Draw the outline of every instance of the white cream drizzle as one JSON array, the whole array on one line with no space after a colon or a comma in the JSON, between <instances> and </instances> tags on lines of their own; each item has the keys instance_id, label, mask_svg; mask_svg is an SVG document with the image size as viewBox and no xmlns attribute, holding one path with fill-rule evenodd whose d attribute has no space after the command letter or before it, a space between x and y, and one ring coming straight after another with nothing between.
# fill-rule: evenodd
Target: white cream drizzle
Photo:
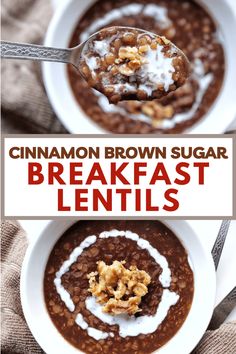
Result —
<instances>
[{"instance_id":1,"label":"white cream drizzle","mask_svg":"<svg viewBox=\"0 0 236 354\"><path fill-rule=\"evenodd\" d=\"M80 41L82 42L88 39L89 36L97 31L101 28L105 27L114 21L126 16L126 17L131 16L137 15L142 13L147 16L154 18L161 28L168 28L172 23L168 17L167 8L154 4L150 4L146 5L135 3L131 3L133 4L126 5L116 9L114 9L107 13L102 17L94 21L85 31L81 33L80 37Z\"/></svg>"},{"instance_id":2,"label":"white cream drizzle","mask_svg":"<svg viewBox=\"0 0 236 354\"><path fill-rule=\"evenodd\" d=\"M158 84L162 84L166 93L168 90L170 85L174 83L172 75L176 70L172 64L173 58L166 57L162 51L164 47L159 44L156 50L148 50L145 56L147 63L142 65L142 66L138 73L143 79L144 84L140 88L144 90L149 95L155 90Z\"/></svg>"},{"instance_id":3,"label":"white cream drizzle","mask_svg":"<svg viewBox=\"0 0 236 354\"><path fill-rule=\"evenodd\" d=\"M123 84L113 84L111 85L114 89L115 92L120 92L121 88L123 91L124 92L130 92L128 93L136 92L137 90L137 86L136 88L135 84L125 83Z\"/></svg>"},{"instance_id":4,"label":"white cream drizzle","mask_svg":"<svg viewBox=\"0 0 236 354\"><path fill-rule=\"evenodd\" d=\"M128 231L110 230L112 231L106 231L102 232L99 236L99 238L121 237L126 237L126 238L136 242L139 247L148 251L151 256L152 257L153 257L157 264L159 264L162 269L162 273L159 277L159 281L160 281L163 287L169 287L171 282L171 272L167 262L166 258L159 253L148 241L144 239L139 237L138 234Z\"/></svg>"},{"instance_id":5,"label":"white cream drizzle","mask_svg":"<svg viewBox=\"0 0 236 354\"><path fill-rule=\"evenodd\" d=\"M99 63L98 65L97 58L95 57L90 57L86 56L85 58L86 64L87 64L89 68L92 73L93 75L94 73L94 71L99 68Z\"/></svg>"},{"instance_id":6,"label":"white cream drizzle","mask_svg":"<svg viewBox=\"0 0 236 354\"><path fill-rule=\"evenodd\" d=\"M88 327L87 331L89 336L93 337L96 340L107 339L109 336L114 337L114 335L111 331L111 333L104 332L92 327Z\"/></svg>"},{"instance_id":7,"label":"white cream drizzle","mask_svg":"<svg viewBox=\"0 0 236 354\"><path fill-rule=\"evenodd\" d=\"M72 264L76 262L77 258L81 255L84 250L85 249L89 247L94 243L96 242L97 238L95 235L91 235L93 236L88 236L85 240L81 242L80 246L76 247L71 254L70 253L69 259L64 262L59 270L56 274L56 276L54 280L54 284L56 288L57 292L68 309L72 312L75 310L75 306L73 302L69 293L65 289L62 284L61 279L64 274L68 272Z\"/></svg>"},{"instance_id":8,"label":"white cream drizzle","mask_svg":"<svg viewBox=\"0 0 236 354\"><path fill-rule=\"evenodd\" d=\"M174 292L169 291L168 289L164 289L163 292L162 297L155 314L151 316L146 315L137 317L134 316L122 315L113 316L105 313L102 310L102 306L95 301L97 300L93 297L88 297L85 302L87 308L94 316L98 318L102 321L110 325L119 325L119 335L122 337L133 336L137 336L140 334L147 334L155 332L158 327L163 321L167 315L169 310L171 306L175 305L179 301L179 296Z\"/></svg>"},{"instance_id":9,"label":"white cream drizzle","mask_svg":"<svg viewBox=\"0 0 236 354\"><path fill-rule=\"evenodd\" d=\"M168 18L168 12L167 8L154 4L149 4L145 6L143 10L143 14L150 17L153 17L160 27L163 29L170 27L172 25L172 21Z\"/></svg>"},{"instance_id":10,"label":"white cream drizzle","mask_svg":"<svg viewBox=\"0 0 236 354\"><path fill-rule=\"evenodd\" d=\"M136 336L141 333L145 334L154 332L167 315L170 307L176 304L179 299L179 295L166 289L170 286L171 280L171 272L166 258L159 253L148 241L142 238L137 234L127 230L127 231L112 230L103 232L97 238L105 239L112 237L125 237L137 243L140 248L148 251L151 257L159 264L162 269L162 272L158 279L164 288L161 300L154 316L142 316L138 317L120 316L112 316L103 313L101 305L97 304L95 297L88 297L85 303L87 308L92 314L110 325L117 324L120 328L119 332L121 337L132 336ZM85 238L78 247L74 249L67 260L62 265L56 275L54 282L57 292L68 309L72 312L75 310L75 306L68 291L63 287L61 279L64 274L69 271L69 269L73 263L75 263L84 250L96 242L97 236L92 235ZM101 331L89 326L80 312L76 317L75 321L77 325L88 332L88 335L97 340L104 339L114 336L114 333Z\"/></svg>"},{"instance_id":11,"label":"white cream drizzle","mask_svg":"<svg viewBox=\"0 0 236 354\"><path fill-rule=\"evenodd\" d=\"M94 41L93 43L93 47L94 51L102 57L106 55L109 51L110 47L109 41L105 40L100 40L102 41Z\"/></svg>"},{"instance_id":12,"label":"white cream drizzle","mask_svg":"<svg viewBox=\"0 0 236 354\"><path fill-rule=\"evenodd\" d=\"M110 335L110 337L114 337L114 334L111 332L108 333L89 326L82 316L82 314L78 314L76 317L75 321L78 326L84 330L87 330L88 334L96 340L107 339Z\"/></svg>"},{"instance_id":13,"label":"white cream drizzle","mask_svg":"<svg viewBox=\"0 0 236 354\"><path fill-rule=\"evenodd\" d=\"M195 59L194 66L194 75L199 85L198 92L197 90L195 101L190 110L186 111L188 112L180 113L176 114L170 119L163 120L162 125L163 128L169 128L174 127L176 123L178 123L189 120L196 113L209 86L213 79L213 74L211 73L204 75L204 67L202 61L199 59Z\"/></svg>"}]
</instances>

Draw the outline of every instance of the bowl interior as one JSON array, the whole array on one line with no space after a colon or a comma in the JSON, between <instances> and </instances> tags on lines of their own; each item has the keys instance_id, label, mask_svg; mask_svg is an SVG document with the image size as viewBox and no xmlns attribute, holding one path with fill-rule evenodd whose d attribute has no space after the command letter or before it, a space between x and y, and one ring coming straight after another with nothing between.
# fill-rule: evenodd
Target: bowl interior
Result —
<instances>
[{"instance_id":1,"label":"bowl interior","mask_svg":"<svg viewBox=\"0 0 236 354\"><path fill-rule=\"evenodd\" d=\"M48 354L54 354L56 349L57 354L78 354L80 351L68 343L57 330L49 317L44 300L43 285L44 272L49 255L54 245L61 236L75 221L70 221L52 221L45 229L36 241L32 244L28 250L23 264L21 280L21 299L25 317L31 331L35 338L43 349ZM187 318L183 325L177 333L167 344L160 348L157 352L161 354L172 354L175 352L181 352L181 354L188 354L193 349L200 339L206 329L211 317L214 305L215 297L215 273L212 259L210 254L204 248L199 239L186 221L167 221L163 222L167 226L175 233L187 250L194 273L194 280L195 286L193 302Z\"/></svg>"},{"instance_id":2,"label":"bowl interior","mask_svg":"<svg viewBox=\"0 0 236 354\"><path fill-rule=\"evenodd\" d=\"M236 16L235 12L226 1L218 0L197 0L201 5L206 8L218 24L220 36L222 39L226 57L226 71L223 86L219 95L215 102L207 114L195 125L189 131L189 133L223 133L234 119L236 114L236 107L235 103L236 87L233 80L236 76L236 67L234 63L236 55L236 47L235 42L232 37L236 26ZM79 106L74 96L68 80L66 68L65 64L55 63L45 63L43 65L43 72L45 87L52 105L57 115L69 132L73 133L92 134L101 134L107 132L86 116ZM58 8L52 20L48 29L45 41L45 45L59 47L67 47L76 24L81 16L95 0L82 1L70 0ZM224 109L227 107L227 115Z\"/></svg>"}]
</instances>

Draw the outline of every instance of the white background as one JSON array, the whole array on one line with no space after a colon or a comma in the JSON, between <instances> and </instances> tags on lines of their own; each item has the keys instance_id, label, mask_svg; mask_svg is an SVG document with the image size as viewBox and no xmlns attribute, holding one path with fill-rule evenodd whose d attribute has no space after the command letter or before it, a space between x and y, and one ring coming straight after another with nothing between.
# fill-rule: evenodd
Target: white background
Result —
<instances>
[{"instance_id":1,"label":"white background","mask_svg":"<svg viewBox=\"0 0 236 354\"><path fill-rule=\"evenodd\" d=\"M143 160L139 159L119 160L118 164L129 160L130 164L123 174L132 182L133 171L132 166L133 162L148 162L147 178L140 177L142 182L139 186L123 186L120 182L114 186L102 186L100 182L95 182L90 186L85 186L91 192L93 188L101 189L103 195L107 188L113 188L113 193L116 188L141 188L144 194L146 187L153 190L153 204L160 207L159 212L146 212L144 197L141 212L135 212L135 205L133 196L128 196L128 206L126 212L120 212L120 196L114 193L113 204L113 209L108 216L200 216L220 216L232 216L232 176L232 140L228 138L194 138L190 136L186 138L158 138L154 137L144 138L125 138L121 139L109 138L101 138L97 139L89 138L5 138L5 216L49 217L58 216L107 216L107 212L102 206L98 212L93 212L90 198L87 212L78 212L74 211L75 197L75 189L84 186L59 185L48 185L46 178L46 183L39 185L28 185L28 162L40 162L43 167L43 171L47 172L48 162L56 161L63 163L65 170L65 179L69 181L69 162L84 162L83 175L87 177L93 162L100 162L106 177L109 179L110 162L115 161L111 159L105 160L102 154L104 146L120 146L124 147L135 146L166 146L168 151L174 146L202 146L206 149L210 146L227 146L229 159L180 159L176 160L169 158L165 160ZM49 160L42 159L38 160L28 159L12 159L8 157L8 152L11 146L41 146L58 147L63 146L68 149L72 146L97 146L101 146L101 158L97 160L58 160L54 158ZM162 180L152 187L148 185L157 163L163 161L172 181L176 178L175 167L178 162L184 161L193 166L193 162L210 162L210 167L205 169L205 184L198 186L198 168L191 167L187 170L191 175L190 184L181 186L175 185L166 185ZM161 209L165 203L164 192L169 188L175 188L179 190L177 197L180 207L174 212L168 212ZM71 212L58 212L57 199L58 188L64 188L65 204L72 207Z\"/></svg>"}]
</instances>

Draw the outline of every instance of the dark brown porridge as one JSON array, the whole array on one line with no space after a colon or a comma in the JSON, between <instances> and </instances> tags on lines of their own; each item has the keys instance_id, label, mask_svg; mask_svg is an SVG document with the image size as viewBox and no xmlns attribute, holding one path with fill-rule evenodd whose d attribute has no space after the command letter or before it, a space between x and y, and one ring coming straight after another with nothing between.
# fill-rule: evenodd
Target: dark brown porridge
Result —
<instances>
[{"instance_id":1,"label":"dark brown porridge","mask_svg":"<svg viewBox=\"0 0 236 354\"><path fill-rule=\"evenodd\" d=\"M149 2L145 0L119 0L115 2L110 0L99 0L87 10L77 25L69 45L72 47L85 40L93 33L102 28L110 26L127 26L140 28L164 36L182 50L190 61L192 74L185 84L162 99L145 102L133 101L121 102L117 105L109 104L108 100L102 95L89 88L88 84L83 80L73 67L68 67L69 78L75 97L85 113L89 117L104 129L116 133L179 133L191 127L197 122L208 112L218 95L221 88L224 76L224 54L218 30L213 20L206 11L192 0L153 0Z\"/></svg>"},{"instance_id":2,"label":"dark brown porridge","mask_svg":"<svg viewBox=\"0 0 236 354\"><path fill-rule=\"evenodd\" d=\"M194 280L187 253L176 236L163 223L156 221L80 221L67 230L54 247L51 253L45 270L44 289L46 305L50 316L54 324L63 337L76 347L86 353L135 354L148 354L161 347L174 336L183 324L187 316L191 306L194 290Z\"/></svg>"},{"instance_id":3,"label":"dark brown porridge","mask_svg":"<svg viewBox=\"0 0 236 354\"><path fill-rule=\"evenodd\" d=\"M110 103L117 103L123 100L132 100L145 101L160 98L175 90L184 84L189 74L189 63L184 54L167 39L142 30L133 28L116 26L103 29L92 36L83 48L80 65L80 71L89 85L106 96Z\"/></svg>"}]
</instances>

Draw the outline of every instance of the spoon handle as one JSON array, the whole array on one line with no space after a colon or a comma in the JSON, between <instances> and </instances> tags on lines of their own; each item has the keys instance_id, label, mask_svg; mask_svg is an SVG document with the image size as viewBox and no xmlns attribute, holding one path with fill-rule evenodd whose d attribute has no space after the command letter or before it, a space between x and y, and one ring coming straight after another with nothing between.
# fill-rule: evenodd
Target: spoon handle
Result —
<instances>
[{"instance_id":1,"label":"spoon handle","mask_svg":"<svg viewBox=\"0 0 236 354\"><path fill-rule=\"evenodd\" d=\"M223 220L218 234L216 240L212 249L212 255L215 265L216 270L217 270L221 255L224 245L225 241L229 228L230 224L230 220Z\"/></svg>"},{"instance_id":2,"label":"spoon handle","mask_svg":"<svg viewBox=\"0 0 236 354\"><path fill-rule=\"evenodd\" d=\"M218 304L213 313L213 315L210 323L208 327L208 330L214 330L220 327L220 326L225 320L235 307L236 305L236 288L235 286L222 301Z\"/></svg>"},{"instance_id":3,"label":"spoon handle","mask_svg":"<svg viewBox=\"0 0 236 354\"><path fill-rule=\"evenodd\" d=\"M17 43L5 41L1 41L1 58L11 58L42 61L49 61L56 62L71 63L71 49L62 49L42 46L40 45Z\"/></svg>"}]
</instances>

